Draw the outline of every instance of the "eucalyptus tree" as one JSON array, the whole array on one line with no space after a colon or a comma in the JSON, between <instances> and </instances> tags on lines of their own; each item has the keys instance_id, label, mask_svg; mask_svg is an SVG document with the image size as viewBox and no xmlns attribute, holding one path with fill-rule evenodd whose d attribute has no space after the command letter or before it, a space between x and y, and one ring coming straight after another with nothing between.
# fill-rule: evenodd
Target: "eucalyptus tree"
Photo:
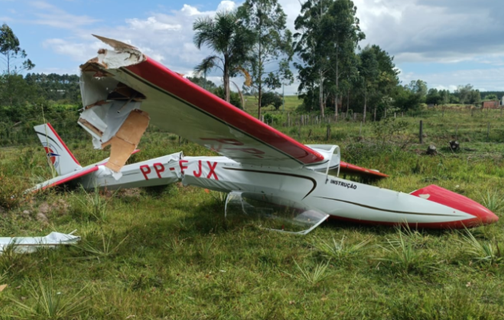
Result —
<instances>
[{"instance_id":1,"label":"eucalyptus tree","mask_svg":"<svg viewBox=\"0 0 504 320\"><path fill-rule=\"evenodd\" d=\"M223 12L218 12L213 19L209 17L198 18L193 25L193 30L195 31L194 42L199 50L205 44L216 54L208 56L198 65L194 69L199 73L206 73L212 69L217 68L221 70L223 75L224 96L226 101L230 102L230 78L240 72L242 66L247 59L247 55L253 42L252 32L242 26L237 17L236 12L227 11Z\"/></svg>"},{"instance_id":2,"label":"eucalyptus tree","mask_svg":"<svg viewBox=\"0 0 504 320\"><path fill-rule=\"evenodd\" d=\"M286 27L286 15L277 0L246 0L243 5L238 8L237 15L242 25L254 33L254 44L249 50L248 70L252 79L252 85L257 91L258 99L257 103L258 111L258 118L261 118L261 101L263 96L264 88L275 89L281 87L283 82L292 83L293 79L292 73L289 68L289 62L292 56L292 34Z\"/></svg>"},{"instance_id":3,"label":"eucalyptus tree","mask_svg":"<svg viewBox=\"0 0 504 320\"><path fill-rule=\"evenodd\" d=\"M21 61L20 65L16 65L16 61L19 59L25 59L27 56L25 50L21 49L19 40L12 30L8 25L4 23L0 28L0 54L5 65L7 75L20 72L20 71L33 69L35 66L30 59L28 59Z\"/></svg>"},{"instance_id":4,"label":"eucalyptus tree","mask_svg":"<svg viewBox=\"0 0 504 320\"><path fill-rule=\"evenodd\" d=\"M358 46L358 42L364 39L365 35L360 29L359 24L359 20L356 16L357 8L351 0L336 0L330 6L328 11L322 16L321 25L321 31L324 39L332 45L333 49L330 53L330 59L334 76L333 90L335 103L335 115L337 118L338 112L338 108L340 88L340 77L345 74L347 78L351 78L357 70L354 66L355 51Z\"/></svg>"},{"instance_id":5,"label":"eucalyptus tree","mask_svg":"<svg viewBox=\"0 0 504 320\"><path fill-rule=\"evenodd\" d=\"M298 90L301 96L306 95L310 96L309 91L315 90L318 85L319 93L319 107L321 116L324 116L325 109L324 84L331 68L330 59L331 52L334 47L331 42L324 38L322 19L328 11L334 0L308 0L302 5L300 14L295 21L295 28L297 31L294 35L294 49L302 62L294 64L298 70L300 83Z\"/></svg>"},{"instance_id":6,"label":"eucalyptus tree","mask_svg":"<svg viewBox=\"0 0 504 320\"><path fill-rule=\"evenodd\" d=\"M363 94L364 101L363 110L363 120L364 124L366 121L367 103L370 95L374 93L377 87L377 80L379 73L379 67L377 59L374 51L371 47L367 46L359 53L359 77L357 82L357 86L359 86Z\"/></svg>"},{"instance_id":7,"label":"eucalyptus tree","mask_svg":"<svg viewBox=\"0 0 504 320\"><path fill-rule=\"evenodd\" d=\"M393 61L393 56L391 56L377 45L372 45L369 49L374 53L378 66L378 74L376 80L375 91L370 103L373 103L375 111L378 106L386 113L388 108L395 104L395 99L399 82L398 76L399 72Z\"/></svg>"},{"instance_id":8,"label":"eucalyptus tree","mask_svg":"<svg viewBox=\"0 0 504 320\"><path fill-rule=\"evenodd\" d=\"M337 116L341 90L344 89L348 93L350 80L354 77L357 70L355 66L355 51L358 46L358 42L366 37L359 27L359 21L356 17L356 7L352 0L309 0L302 5L301 12L295 22L295 27L298 31L295 35L295 49L303 63L295 63L299 71L300 77L299 91L314 90L318 85L319 104L321 115L324 115L325 104L329 94L334 96L335 112ZM345 89L340 87L340 80L345 80ZM308 74L317 74L315 78Z\"/></svg>"}]
</instances>

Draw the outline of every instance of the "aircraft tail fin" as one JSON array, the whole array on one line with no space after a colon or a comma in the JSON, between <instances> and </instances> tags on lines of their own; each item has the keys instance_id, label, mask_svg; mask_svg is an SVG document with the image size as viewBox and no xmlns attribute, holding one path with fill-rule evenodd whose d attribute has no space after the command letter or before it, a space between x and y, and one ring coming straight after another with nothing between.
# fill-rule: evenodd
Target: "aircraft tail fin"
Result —
<instances>
[{"instance_id":1,"label":"aircraft tail fin","mask_svg":"<svg viewBox=\"0 0 504 320\"><path fill-rule=\"evenodd\" d=\"M38 125L34 127L38 137L42 144L47 155L49 164L53 166L58 175L63 175L82 169L80 164L61 138L50 124L46 123L47 124Z\"/></svg>"}]
</instances>

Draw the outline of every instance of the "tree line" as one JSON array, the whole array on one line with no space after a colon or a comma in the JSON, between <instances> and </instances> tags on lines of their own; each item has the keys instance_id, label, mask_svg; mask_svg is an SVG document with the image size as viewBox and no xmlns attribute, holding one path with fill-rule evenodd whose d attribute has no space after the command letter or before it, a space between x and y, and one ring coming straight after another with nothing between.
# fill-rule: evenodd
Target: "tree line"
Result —
<instances>
[{"instance_id":1,"label":"tree line","mask_svg":"<svg viewBox=\"0 0 504 320\"><path fill-rule=\"evenodd\" d=\"M215 69L222 70L224 97L229 102L230 77L241 75L245 76L244 92L253 92L257 97L258 116L261 116L261 107L267 105L262 101L265 94L270 105L274 104L275 99L270 99L271 91L293 82L293 75L289 67L294 65L299 80L298 95L303 101L301 108L306 112L317 112L322 116L331 112L337 117L339 112L351 110L363 113L365 123L366 113L371 111L379 117L389 111L406 111L419 108L422 103L433 104L449 103L478 104L483 99L497 98L488 94L481 98L481 93L470 85L462 85L452 92L448 90L428 89L424 80L415 80L403 85L398 78L399 72L391 56L377 44L370 44L361 49L359 42L365 39L365 34L360 29L359 20L356 16L357 8L351 0L308 0L303 3L300 12L295 21L295 34L286 28L286 16L277 0L247 0L237 10L218 13L214 18L206 17L196 20L193 26L195 32L194 41L197 47L207 46L214 52L195 67L195 71L200 75Z\"/></svg>"},{"instance_id":2,"label":"tree line","mask_svg":"<svg viewBox=\"0 0 504 320\"><path fill-rule=\"evenodd\" d=\"M356 17L357 9L352 0L308 0L304 2L294 24L294 33L286 27L286 14L277 0L247 0L234 11L218 12L215 16L197 18L193 25L195 46L200 49L207 45L213 52L195 67L196 75L188 79L239 107L243 107L244 101L243 94L254 94L257 98L257 115L261 118L261 107L272 105L279 109L282 100L275 90L294 82L292 67L297 71L298 95L302 102L299 108L304 112L314 112L322 116L332 114L336 117L343 111L362 112L365 118L367 113L372 112L380 117L388 112L414 110L419 108L422 103L433 104L459 103L464 104L477 104L484 100L501 99L501 92L481 93L470 84L458 86L452 93L448 90L429 89L424 80L415 80L403 85L398 78L399 72L394 63L394 58L378 45L371 44L361 48L359 43L366 38L360 27L360 20ZM3 72L0 76L0 107L16 107L46 104L51 101L62 104L80 104L79 79L78 75L41 74L29 72L35 65L20 46L19 40L8 25L4 24L0 28L0 58L3 64ZM206 75L215 68L222 73L223 86L216 86L213 82L206 80ZM246 80L241 88L231 80L239 75ZM230 91L233 86L237 92Z\"/></svg>"}]
</instances>

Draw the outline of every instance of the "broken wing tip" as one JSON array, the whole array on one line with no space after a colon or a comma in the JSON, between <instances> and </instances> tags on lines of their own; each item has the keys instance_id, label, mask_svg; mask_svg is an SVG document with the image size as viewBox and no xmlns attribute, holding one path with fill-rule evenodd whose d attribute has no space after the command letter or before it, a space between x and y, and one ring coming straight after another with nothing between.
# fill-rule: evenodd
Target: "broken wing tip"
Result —
<instances>
[{"instance_id":1,"label":"broken wing tip","mask_svg":"<svg viewBox=\"0 0 504 320\"><path fill-rule=\"evenodd\" d=\"M105 37L94 34L91 35L93 36L101 41L106 44L117 50L123 49L127 49L134 50L140 52L140 50L136 47L126 43L122 42L121 41Z\"/></svg>"}]
</instances>

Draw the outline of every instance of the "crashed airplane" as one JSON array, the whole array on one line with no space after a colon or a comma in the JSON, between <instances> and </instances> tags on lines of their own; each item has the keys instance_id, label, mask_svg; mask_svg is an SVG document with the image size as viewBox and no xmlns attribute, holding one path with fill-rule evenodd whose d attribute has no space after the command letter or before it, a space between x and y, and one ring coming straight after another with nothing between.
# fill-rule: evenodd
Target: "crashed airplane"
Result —
<instances>
[{"instance_id":1,"label":"crashed airplane","mask_svg":"<svg viewBox=\"0 0 504 320\"><path fill-rule=\"evenodd\" d=\"M296 226L299 233L307 233L329 217L347 221L373 224L392 225L406 224L412 227L427 228L465 228L496 222L499 218L489 210L471 199L434 185L427 186L408 194L346 180L339 177L340 171L353 172L369 177L382 178L384 174L345 163L340 160L340 148L336 145L304 145L272 128L203 89L148 57L133 46L111 39L95 36L114 49L100 49L97 56L81 66L81 93L84 107L78 122L92 137L94 147L100 149L111 146L111 157L105 162L67 172L66 181L93 173L108 178L110 184L121 180L128 170L136 168L137 181L124 187L164 178L163 174L170 174L170 179L179 179L185 184L229 193L226 202L226 215L240 212L245 216L260 215L283 221L274 228L284 229L286 222ZM162 161L124 165L137 146L149 122L163 130L175 133L222 155L211 157L184 156L180 153L166 161Z\"/></svg>"}]
</instances>

